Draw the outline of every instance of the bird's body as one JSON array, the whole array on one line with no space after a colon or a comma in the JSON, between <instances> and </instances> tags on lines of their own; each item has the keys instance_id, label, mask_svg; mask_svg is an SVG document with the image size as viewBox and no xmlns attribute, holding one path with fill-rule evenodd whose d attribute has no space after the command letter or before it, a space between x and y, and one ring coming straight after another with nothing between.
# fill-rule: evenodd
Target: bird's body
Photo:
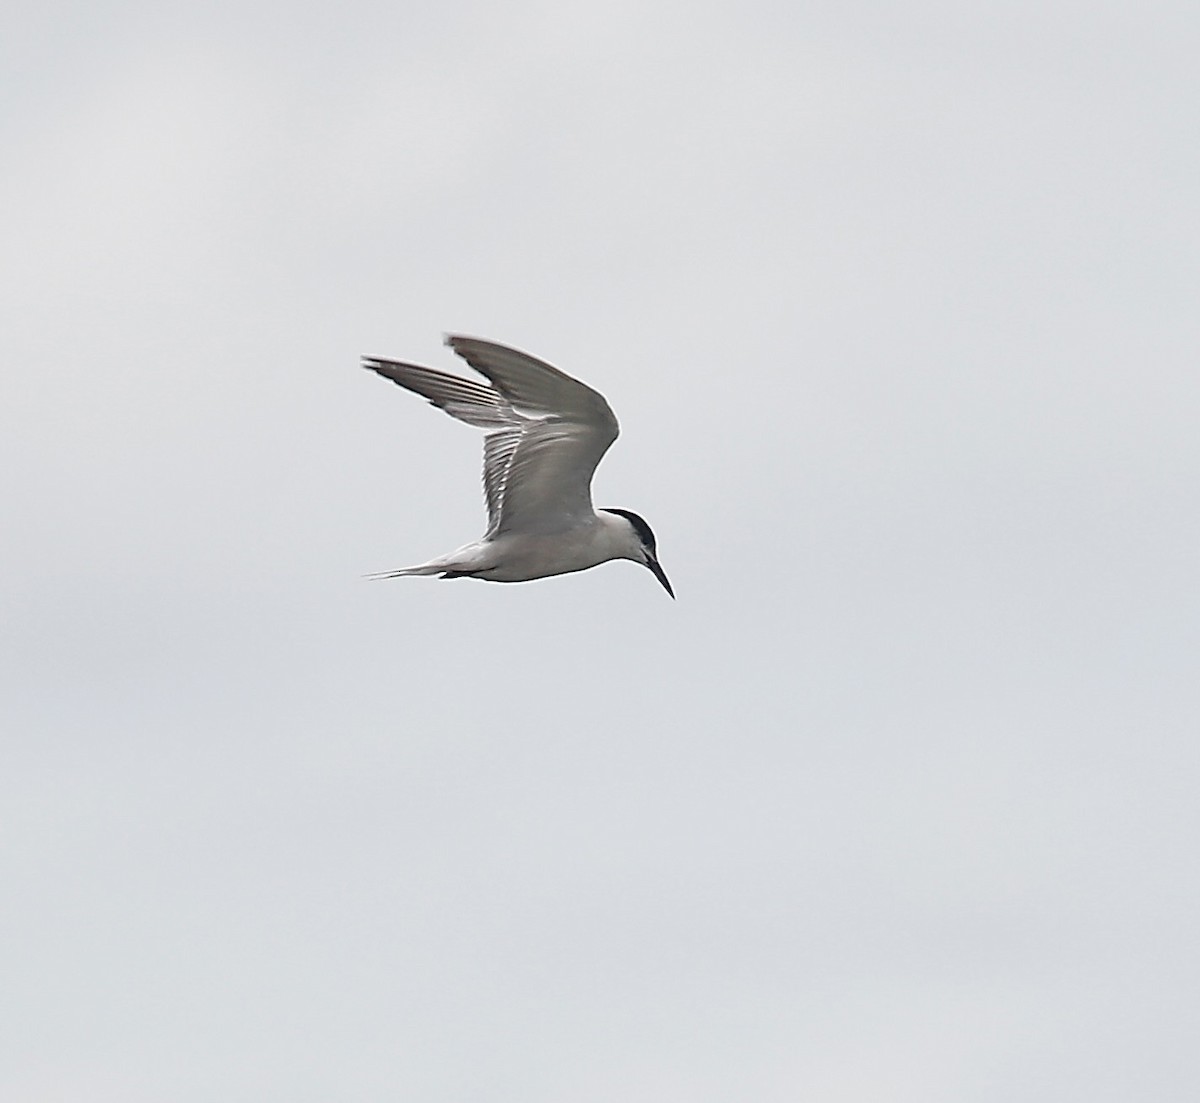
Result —
<instances>
[{"instance_id":1,"label":"bird's body","mask_svg":"<svg viewBox=\"0 0 1200 1103\"><path fill-rule=\"evenodd\" d=\"M471 577L500 582L517 582L584 570L614 559L629 559L649 567L673 598L672 588L657 560L655 537L643 518L627 510L594 510L589 489L594 469L620 432L615 416L602 395L550 365L509 347L473 338L451 335L445 342L488 380L489 385L419 366L376 358L363 359L366 367L424 397L456 419L486 430L484 453L484 488L490 524L482 539L424 564L382 573L379 577L431 576Z\"/></svg>"}]
</instances>

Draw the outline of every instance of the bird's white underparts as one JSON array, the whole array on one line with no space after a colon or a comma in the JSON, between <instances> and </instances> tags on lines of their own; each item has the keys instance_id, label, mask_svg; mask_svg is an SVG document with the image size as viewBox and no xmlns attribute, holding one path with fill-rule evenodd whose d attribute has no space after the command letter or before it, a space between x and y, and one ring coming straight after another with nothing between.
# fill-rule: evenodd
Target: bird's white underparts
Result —
<instances>
[{"instance_id":1,"label":"bird's white underparts","mask_svg":"<svg viewBox=\"0 0 1200 1103\"><path fill-rule=\"evenodd\" d=\"M377 579L416 576L469 577L498 582L518 582L584 570L614 559L626 559L647 566L673 598L673 589L658 561L655 536L643 517L627 509L594 509L590 486L596 466L620 433L618 423L603 395L550 365L516 349L478 338L450 335L445 342L488 382L483 382L416 365L380 358L363 358L363 366L421 396L456 419L485 431L483 482L489 525L482 538L426 563L376 574Z\"/></svg>"}]
</instances>

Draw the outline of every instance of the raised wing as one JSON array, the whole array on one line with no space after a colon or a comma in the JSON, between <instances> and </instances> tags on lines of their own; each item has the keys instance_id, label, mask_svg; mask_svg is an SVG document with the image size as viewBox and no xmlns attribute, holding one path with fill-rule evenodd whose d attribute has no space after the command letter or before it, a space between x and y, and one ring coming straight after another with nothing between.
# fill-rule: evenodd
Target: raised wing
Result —
<instances>
[{"instance_id":1,"label":"raised wing","mask_svg":"<svg viewBox=\"0 0 1200 1103\"><path fill-rule=\"evenodd\" d=\"M590 484L594 469L619 433L618 422L602 395L540 360L508 347L473 338L450 335L445 342L491 382L492 387L423 367L379 358L364 358L364 366L420 395L455 418L488 431L484 449L484 488L489 514L488 537L511 531L552 533L571 527L592 514Z\"/></svg>"},{"instance_id":2,"label":"raised wing","mask_svg":"<svg viewBox=\"0 0 1200 1103\"><path fill-rule=\"evenodd\" d=\"M492 429L510 426L515 416L514 411L496 390L477 382L420 366L386 359L363 357L363 366L424 397L431 403L457 419L479 428Z\"/></svg>"},{"instance_id":3,"label":"raised wing","mask_svg":"<svg viewBox=\"0 0 1200 1103\"><path fill-rule=\"evenodd\" d=\"M420 366L378 358L363 358L363 366L424 397L431 403L457 419L473 426L489 430L485 439L483 485L489 520L489 533L498 526L503 490L509 465L522 435L522 427L525 421L496 390L483 384Z\"/></svg>"},{"instance_id":4,"label":"raised wing","mask_svg":"<svg viewBox=\"0 0 1200 1103\"><path fill-rule=\"evenodd\" d=\"M596 467L619 433L618 423L604 396L543 361L511 348L472 337L448 336L445 342L474 369L483 374L517 414L526 419L506 472L500 516L490 535L508 532L558 532L591 518L593 512L590 485Z\"/></svg>"}]
</instances>

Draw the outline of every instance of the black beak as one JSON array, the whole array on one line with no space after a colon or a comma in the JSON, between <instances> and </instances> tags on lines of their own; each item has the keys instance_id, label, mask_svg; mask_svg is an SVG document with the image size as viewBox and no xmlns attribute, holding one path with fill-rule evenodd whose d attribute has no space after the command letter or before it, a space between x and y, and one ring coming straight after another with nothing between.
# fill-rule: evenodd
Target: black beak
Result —
<instances>
[{"instance_id":1,"label":"black beak","mask_svg":"<svg viewBox=\"0 0 1200 1103\"><path fill-rule=\"evenodd\" d=\"M676 599L671 585L665 573L656 558L651 557L647 560L646 565L652 572L673 599Z\"/></svg>"}]
</instances>

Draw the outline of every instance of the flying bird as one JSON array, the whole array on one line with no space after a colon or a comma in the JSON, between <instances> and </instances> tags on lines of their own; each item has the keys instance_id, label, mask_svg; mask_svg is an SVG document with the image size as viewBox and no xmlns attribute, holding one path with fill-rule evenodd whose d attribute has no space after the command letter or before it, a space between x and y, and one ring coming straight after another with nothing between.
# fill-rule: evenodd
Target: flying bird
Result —
<instances>
[{"instance_id":1,"label":"flying bird","mask_svg":"<svg viewBox=\"0 0 1200 1103\"><path fill-rule=\"evenodd\" d=\"M518 582L584 570L614 559L627 559L646 566L674 599L672 586L658 561L655 536L644 519L628 509L593 509L590 486L595 468L619 434L618 422L603 395L546 363L515 349L472 337L450 335L444 342L487 380L487 384L420 366L381 358L363 357L363 366L420 395L455 419L485 430L483 480L489 523L483 538L424 564L378 573L375 578L419 576L468 577L498 582Z\"/></svg>"}]
</instances>

